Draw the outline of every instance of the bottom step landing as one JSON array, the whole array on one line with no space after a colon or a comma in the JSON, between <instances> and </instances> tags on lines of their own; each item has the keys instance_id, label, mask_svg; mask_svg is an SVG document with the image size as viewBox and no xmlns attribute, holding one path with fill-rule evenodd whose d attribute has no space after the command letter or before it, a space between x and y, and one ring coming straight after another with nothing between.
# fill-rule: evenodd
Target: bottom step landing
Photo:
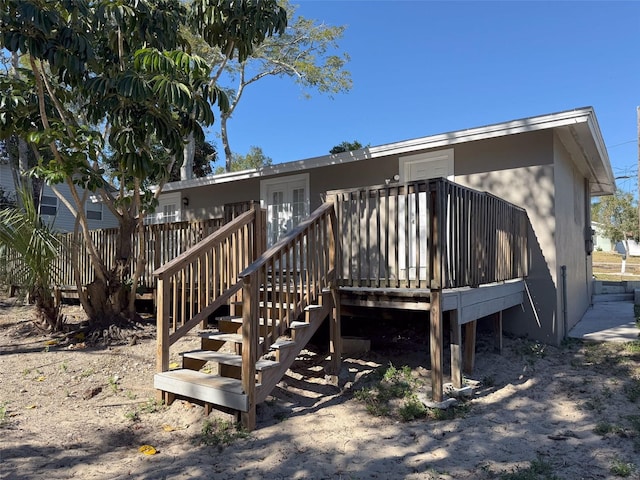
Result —
<instances>
[{"instance_id":1,"label":"bottom step landing","mask_svg":"<svg viewBox=\"0 0 640 480\"><path fill-rule=\"evenodd\" d=\"M198 371L186 369L178 369L154 374L154 388L162 391L181 396L194 399L244 412L249 410L248 396L244 393L241 381L236 379L207 374Z\"/></svg>"}]
</instances>

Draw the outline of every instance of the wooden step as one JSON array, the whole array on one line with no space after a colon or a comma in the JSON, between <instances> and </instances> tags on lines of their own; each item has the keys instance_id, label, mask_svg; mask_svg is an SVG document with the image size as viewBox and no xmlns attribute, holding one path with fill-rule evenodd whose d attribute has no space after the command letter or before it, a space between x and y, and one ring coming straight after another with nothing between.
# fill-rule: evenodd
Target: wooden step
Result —
<instances>
[{"instance_id":1,"label":"wooden step","mask_svg":"<svg viewBox=\"0 0 640 480\"><path fill-rule=\"evenodd\" d=\"M276 362L280 364L290 364L294 360L297 355L298 351L298 344L293 340L278 340L270 346L270 349L275 352Z\"/></svg>"},{"instance_id":2,"label":"wooden step","mask_svg":"<svg viewBox=\"0 0 640 480\"><path fill-rule=\"evenodd\" d=\"M310 324L306 322L296 321L292 321L289 327L290 327L291 332L291 336L294 341L298 338L297 337L302 330L310 327Z\"/></svg>"},{"instance_id":3,"label":"wooden step","mask_svg":"<svg viewBox=\"0 0 640 480\"><path fill-rule=\"evenodd\" d=\"M243 323L243 317L236 315L231 315L225 316L216 317L217 322L223 322L232 323L240 325ZM265 322L264 323L264 318L259 318L259 326L264 326ZM273 319L268 319L267 324L272 327L273 324ZM276 323L277 325L277 320Z\"/></svg>"},{"instance_id":4,"label":"wooden step","mask_svg":"<svg viewBox=\"0 0 640 480\"><path fill-rule=\"evenodd\" d=\"M240 367L242 366L242 356L234 354L221 352L217 352L205 350L195 350L193 351L180 353L184 358L188 358L206 362L215 362L226 365ZM256 371L262 371L277 366L279 363L271 360L259 359L256 365Z\"/></svg>"},{"instance_id":5,"label":"wooden step","mask_svg":"<svg viewBox=\"0 0 640 480\"><path fill-rule=\"evenodd\" d=\"M216 317L218 330L225 333L241 333L241 329L243 320L241 316L235 315L231 315L225 316ZM264 318L259 318L259 326L264 326L265 323ZM270 328L273 324L273 319L269 319L267 323ZM276 325L278 325L280 321L276 321Z\"/></svg>"},{"instance_id":6,"label":"wooden step","mask_svg":"<svg viewBox=\"0 0 640 480\"><path fill-rule=\"evenodd\" d=\"M259 304L259 308L264 308L266 305L266 308L274 309L278 309L280 306L280 302L273 302L269 301L265 303L265 302L261 301ZM283 304L283 308L292 310L296 307L296 303L292 303L288 304ZM242 301L236 301L234 302L230 302L234 305L238 307L242 307Z\"/></svg>"},{"instance_id":7,"label":"wooden step","mask_svg":"<svg viewBox=\"0 0 640 480\"><path fill-rule=\"evenodd\" d=\"M154 374L154 388L162 391L181 396L244 412L248 412L249 406L248 398L243 390L241 381L236 379L207 374L197 371L186 369L178 369Z\"/></svg>"},{"instance_id":8,"label":"wooden step","mask_svg":"<svg viewBox=\"0 0 640 480\"><path fill-rule=\"evenodd\" d=\"M199 335L203 339L220 341L225 342L229 342L237 344L242 344L243 339L241 334L234 333L214 332L200 332ZM264 341L264 337L260 337L258 342L262 343Z\"/></svg>"}]
</instances>

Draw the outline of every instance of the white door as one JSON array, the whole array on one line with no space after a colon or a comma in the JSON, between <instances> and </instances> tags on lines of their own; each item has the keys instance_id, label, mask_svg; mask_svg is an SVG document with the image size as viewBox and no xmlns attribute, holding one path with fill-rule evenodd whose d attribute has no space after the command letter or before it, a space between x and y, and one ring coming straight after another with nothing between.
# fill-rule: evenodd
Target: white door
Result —
<instances>
[{"instance_id":1,"label":"white door","mask_svg":"<svg viewBox=\"0 0 640 480\"><path fill-rule=\"evenodd\" d=\"M262 202L267 211L267 224L268 246L272 245L289 232L309 215L308 175L296 175L294 176L264 181L262 185Z\"/></svg>"},{"instance_id":2,"label":"white door","mask_svg":"<svg viewBox=\"0 0 640 480\"><path fill-rule=\"evenodd\" d=\"M426 279L428 261L427 236L428 232L427 225L427 193L418 193L417 206L415 194L409 195L408 203L409 209L407 218L410 223L408 232L410 237L406 239L405 228L401 227L399 232L400 242L400 278L414 280L418 278ZM443 177L453 181L454 172L453 149L450 149L427 154L423 154L400 158L400 175L403 182ZM404 219L404 202L400 202L400 217Z\"/></svg>"},{"instance_id":3,"label":"white door","mask_svg":"<svg viewBox=\"0 0 640 480\"><path fill-rule=\"evenodd\" d=\"M181 221L181 195L179 191L175 193L170 193L159 195L158 204L153 214L149 214L146 219L147 223L157 224L164 223L172 223Z\"/></svg>"}]
</instances>

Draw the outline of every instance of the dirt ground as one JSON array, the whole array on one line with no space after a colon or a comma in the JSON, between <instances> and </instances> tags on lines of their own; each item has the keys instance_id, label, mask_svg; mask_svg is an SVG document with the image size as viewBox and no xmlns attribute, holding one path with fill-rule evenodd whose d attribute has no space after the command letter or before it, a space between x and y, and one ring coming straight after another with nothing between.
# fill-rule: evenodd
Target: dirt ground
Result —
<instances>
[{"instance_id":1,"label":"dirt ground","mask_svg":"<svg viewBox=\"0 0 640 480\"><path fill-rule=\"evenodd\" d=\"M442 421L431 418L403 422L396 418L372 416L354 393L366 385L377 368L407 365L418 375L425 374L428 362L424 328L410 324L398 325L384 338L374 332L371 352L344 358L340 384L334 387L323 373L329 359L322 347L306 350L266 402L258 407L258 429L226 446L218 446L209 428L214 418L231 418L215 412L206 418L201 407L177 400L169 408L156 403L153 387L155 352L154 325L150 323L120 344L91 346L81 338L60 338L56 341L32 328L33 309L15 304L15 298L0 301L0 479L425 479L571 479L640 478L640 341L630 345L570 344L557 348L508 337L502 356L494 352L489 335L479 334L473 379L481 382L459 412ZM77 307L65 307L69 323L82 321L82 311ZM195 335L186 338L171 361L178 362L177 352L197 346ZM152 445L157 453L148 456L139 450L142 445Z\"/></svg>"}]
</instances>

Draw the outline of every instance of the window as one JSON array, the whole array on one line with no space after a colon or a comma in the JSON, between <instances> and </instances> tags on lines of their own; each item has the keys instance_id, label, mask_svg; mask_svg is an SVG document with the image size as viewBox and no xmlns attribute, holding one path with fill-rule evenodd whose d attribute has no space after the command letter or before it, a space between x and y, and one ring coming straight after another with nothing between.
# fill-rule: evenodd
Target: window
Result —
<instances>
[{"instance_id":1,"label":"window","mask_svg":"<svg viewBox=\"0 0 640 480\"><path fill-rule=\"evenodd\" d=\"M86 216L88 220L93 220L102 221L103 217L102 208L102 204L98 203L87 203L86 208Z\"/></svg>"},{"instance_id":2,"label":"window","mask_svg":"<svg viewBox=\"0 0 640 480\"><path fill-rule=\"evenodd\" d=\"M57 214L58 200L55 196L42 195L40 201L40 214L43 215L54 216Z\"/></svg>"},{"instance_id":3,"label":"window","mask_svg":"<svg viewBox=\"0 0 640 480\"><path fill-rule=\"evenodd\" d=\"M167 204L162 206L162 218L161 223L172 223L178 221L178 213L176 204Z\"/></svg>"}]
</instances>

